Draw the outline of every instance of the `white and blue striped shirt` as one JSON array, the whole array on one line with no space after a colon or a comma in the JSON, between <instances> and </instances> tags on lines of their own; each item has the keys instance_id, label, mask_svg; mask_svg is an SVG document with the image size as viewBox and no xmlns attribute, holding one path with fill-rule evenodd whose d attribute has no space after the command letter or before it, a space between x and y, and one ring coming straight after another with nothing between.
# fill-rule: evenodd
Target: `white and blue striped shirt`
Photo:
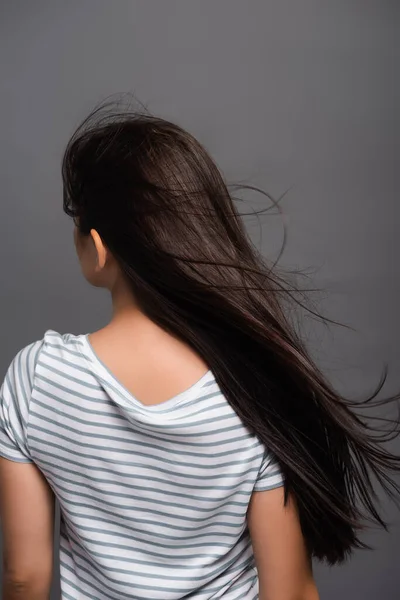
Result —
<instances>
[{"instance_id":1,"label":"white and blue striped shirt","mask_svg":"<svg viewBox=\"0 0 400 600\"><path fill-rule=\"evenodd\" d=\"M210 371L188 390L161 404L146 406L135 399L96 356L86 335L62 335L49 330L42 340L28 346L17 355L9 368L0 393L0 455L12 461L33 462L41 469L59 501L61 512L60 564L62 600L165 600L192 599L255 600L258 596L258 581L246 520L246 513L253 490L268 490L283 484L282 474L261 442L249 432L226 400Z\"/></svg>"}]
</instances>

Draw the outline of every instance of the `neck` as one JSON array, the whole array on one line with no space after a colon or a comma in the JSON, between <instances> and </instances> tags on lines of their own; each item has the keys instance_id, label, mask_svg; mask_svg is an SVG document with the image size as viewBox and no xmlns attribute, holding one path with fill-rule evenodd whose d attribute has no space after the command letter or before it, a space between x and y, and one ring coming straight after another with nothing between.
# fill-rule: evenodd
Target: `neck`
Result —
<instances>
[{"instance_id":1,"label":"neck","mask_svg":"<svg viewBox=\"0 0 400 600\"><path fill-rule=\"evenodd\" d=\"M118 281L111 290L113 314L111 321L105 329L111 331L122 339L127 339L130 345L130 339L129 334L134 332L136 341L148 345L146 347L157 348L160 353L164 347L166 355L182 356L186 360L189 355L192 363L195 356L197 362L203 370L208 368L206 363L185 343L170 333L168 333L149 318L137 305L129 286L124 281Z\"/></svg>"},{"instance_id":2,"label":"neck","mask_svg":"<svg viewBox=\"0 0 400 600\"><path fill-rule=\"evenodd\" d=\"M112 317L108 327L116 331L122 331L126 332L135 329L135 335L141 334L146 336L161 335L166 335L138 306L129 285L122 281L118 281L111 290L112 304Z\"/></svg>"},{"instance_id":3,"label":"neck","mask_svg":"<svg viewBox=\"0 0 400 600\"><path fill-rule=\"evenodd\" d=\"M111 290L112 306L112 321L129 318L135 318L140 315L144 316L142 312L139 308L136 303L132 292L127 284L122 281L117 281Z\"/></svg>"}]
</instances>

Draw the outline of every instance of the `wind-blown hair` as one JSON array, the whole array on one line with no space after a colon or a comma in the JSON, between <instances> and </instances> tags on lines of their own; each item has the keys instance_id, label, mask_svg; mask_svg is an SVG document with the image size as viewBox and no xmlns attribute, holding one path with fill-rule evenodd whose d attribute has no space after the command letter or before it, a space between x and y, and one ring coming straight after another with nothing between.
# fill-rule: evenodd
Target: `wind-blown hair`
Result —
<instances>
[{"instance_id":1,"label":"wind-blown hair","mask_svg":"<svg viewBox=\"0 0 400 600\"><path fill-rule=\"evenodd\" d=\"M222 176L203 146L191 135L173 123L144 114L114 114L97 109L80 126L68 144L63 161L64 211L78 223L81 234L86 235L94 227L119 263L142 310L158 325L183 340L199 353L209 366L227 400L251 432L255 433L279 463L285 477L285 503L291 493L297 502L302 530L311 556L332 564L343 561L355 547L369 547L359 538L360 530L369 519L386 527L376 505L375 481L393 498L400 492L393 475L400 470L400 458L387 449L386 442L397 435L399 420L392 420L390 430L378 429L359 414L367 407L377 407L398 397L376 400L387 374L370 398L359 403L342 397L325 378L312 359L285 309L287 302L295 297L291 286L263 258L251 242Z\"/></svg>"}]
</instances>

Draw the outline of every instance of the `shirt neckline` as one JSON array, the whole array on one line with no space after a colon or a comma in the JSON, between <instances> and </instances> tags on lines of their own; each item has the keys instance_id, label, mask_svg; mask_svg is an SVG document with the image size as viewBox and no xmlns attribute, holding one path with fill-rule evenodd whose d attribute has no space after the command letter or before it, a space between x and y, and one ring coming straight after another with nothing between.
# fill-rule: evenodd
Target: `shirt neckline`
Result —
<instances>
[{"instance_id":1,"label":"shirt neckline","mask_svg":"<svg viewBox=\"0 0 400 600\"><path fill-rule=\"evenodd\" d=\"M96 371L103 380L108 381L128 398L130 402L139 407L144 411L155 412L163 412L167 409L173 408L177 405L193 399L201 388L209 381L213 380L213 374L210 369L198 380L187 389L168 399L159 403L150 405L145 404L138 400L112 372L102 360L98 356L89 339L89 333L79 336L87 352L88 357Z\"/></svg>"}]
</instances>

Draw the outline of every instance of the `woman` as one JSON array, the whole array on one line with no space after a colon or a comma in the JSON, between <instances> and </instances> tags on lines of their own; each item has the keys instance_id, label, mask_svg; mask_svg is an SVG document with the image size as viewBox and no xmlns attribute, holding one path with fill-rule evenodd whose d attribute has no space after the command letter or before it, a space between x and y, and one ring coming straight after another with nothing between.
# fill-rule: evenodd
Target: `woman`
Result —
<instances>
[{"instance_id":1,"label":"woman","mask_svg":"<svg viewBox=\"0 0 400 600\"><path fill-rule=\"evenodd\" d=\"M4 599L44 600L48 598L52 571L54 498L59 500L61 511L60 555L62 600L142 599L311 600L318 598L310 559L314 558L337 564L362 545L357 533L367 516L384 525L374 504L370 476L371 472L390 494L397 490L388 473L399 469L399 458L388 453L372 430L354 411L355 405L336 393L316 368L283 309L293 292L253 249L219 171L202 146L188 133L165 120L139 115L110 115L94 112L75 133L67 148L63 162L64 210L74 219L76 248L86 280L112 294L113 315L109 324L91 335L61 335L52 331L20 352L10 366L1 391L0 438L1 517L5 547Z\"/></svg>"}]
</instances>

